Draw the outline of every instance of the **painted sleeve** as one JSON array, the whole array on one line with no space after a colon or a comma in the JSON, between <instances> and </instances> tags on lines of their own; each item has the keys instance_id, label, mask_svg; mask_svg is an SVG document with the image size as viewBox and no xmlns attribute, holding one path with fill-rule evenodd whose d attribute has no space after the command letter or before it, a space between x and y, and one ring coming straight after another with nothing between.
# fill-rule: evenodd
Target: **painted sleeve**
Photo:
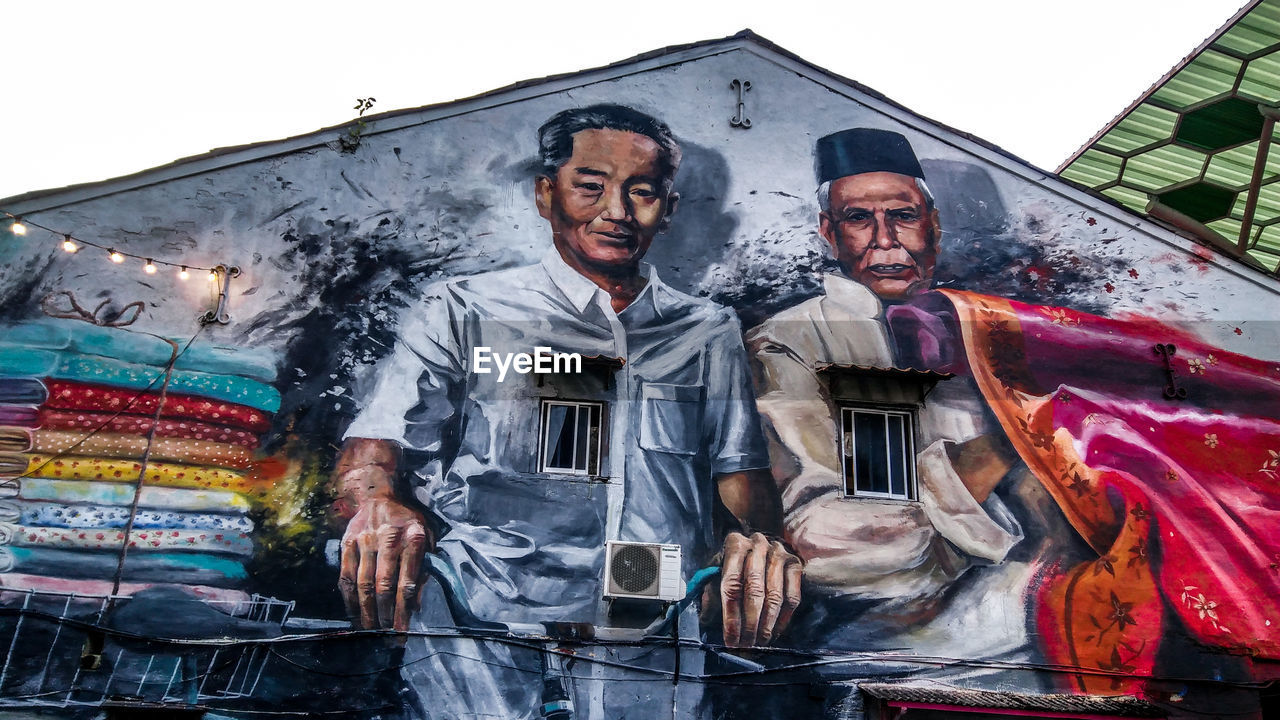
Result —
<instances>
[{"instance_id":1,"label":"painted sleeve","mask_svg":"<svg viewBox=\"0 0 1280 720\"><path fill-rule=\"evenodd\" d=\"M967 488L953 467L947 452L948 440L937 440L917 455L917 478L921 504L932 525L950 542L967 555L993 563L1002 562L1012 547L1023 539L1021 527L999 498L993 494L983 503L979 503Z\"/></svg>"},{"instance_id":2,"label":"painted sleeve","mask_svg":"<svg viewBox=\"0 0 1280 720\"><path fill-rule=\"evenodd\" d=\"M751 382L751 378L739 323L731 312L726 311L708 360L707 402L712 468L712 472L717 475L769 467L769 460Z\"/></svg>"},{"instance_id":3,"label":"painted sleeve","mask_svg":"<svg viewBox=\"0 0 1280 720\"><path fill-rule=\"evenodd\" d=\"M815 369L808 343L802 336L788 337L778 326L795 329L809 324L793 320L785 323L766 322L748 335L759 406L772 460L772 472L782 498L786 537L806 563L806 579L836 593L865 598L914 597L934 592L966 567L965 561L943 542L919 503L845 498L838 442L837 409Z\"/></svg>"},{"instance_id":4,"label":"painted sleeve","mask_svg":"<svg viewBox=\"0 0 1280 720\"><path fill-rule=\"evenodd\" d=\"M446 426L453 422L459 411L461 390L465 382L462 317L466 311L455 290L446 284L438 284L428 288L420 301L409 306L401 317L396 341L392 350L375 368L373 389L364 398L358 415L346 431L344 438L355 437L396 441L404 448L426 452L439 452Z\"/></svg>"}]
</instances>

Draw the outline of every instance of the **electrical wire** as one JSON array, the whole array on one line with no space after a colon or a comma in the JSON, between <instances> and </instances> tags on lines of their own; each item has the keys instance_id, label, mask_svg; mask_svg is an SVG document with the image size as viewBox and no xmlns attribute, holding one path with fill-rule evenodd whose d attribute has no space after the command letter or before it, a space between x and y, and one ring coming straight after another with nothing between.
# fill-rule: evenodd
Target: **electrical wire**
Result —
<instances>
[{"instance_id":1,"label":"electrical wire","mask_svg":"<svg viewBox=\"0 0 1280 720\"><path fill-rule=\"evenodd\" d=\"M206 267L185 263L154 259L154 256L141 255L119 250L114 247L76 237L68 233L61 232L4 210L0 210L0 213L17 223L37 228L63 239L64 243L77 243L127 257L145 261L152 265L161 265L189 270L199 270L213 273L217 268Z\"/></svg>"},{"instance_id":2,"label":"electrical wire","mask_svg":"<svg viewBox=\"0 0 1280 720\"><path fill-rule=\"evenodd\" d=\"M438 650L406 662L357 673L327 672L299 662L276 650L273 645L340 638L385 637L393 634L381 631L344 631L248 640L183 640L158 638L28 609L0 608L0 615L17 615L76 627L101 631L104 635L176 646L175 650L193 646L223 650L237 646L261 646L272 656L307 673L336 678L368 677L401 670L436 656L443 656L532 675L541 673L531 667L488 660L449 650ZM603 678L566 672L565 677L579 681L590 681L651 683L665 678L711 686L748 687L789 687L813 682L812 678L772 682L742 677L805 669L812 663L798 663L742 673L725 673L697 675L609 660L548 647L545 642L534 642L502 636L466 636L456 632L422 631L409 634L415 636L447 637L495 642L540 652L550 652L591 665L603 665L651 677L613 677ZM1260 690L1271 684L1264 682L1247 682L1159 677L1159 680ZM920 658L880 653L864 653L826 659L833 662L879 660L916 661ZM237 708L233 711L269 716L315 716L327 713L307 711L245 711ZM1192 714L1206 714L1184 704L1151 701L1160 706ZM51 696L67 692L61 691L2 697L0 702ZM671 643L664 640L639 643L656 649L674 649ZM716 646L690 640L679 643L679 647L709 649ZM383 706L378 708L351 708L327 714L375 711L395 706ZM193 681L215 676L220 668L211 667L209 671L183 681ZM1033 664L1007 663L1011 668L1040 669ZM1254 714L1250 712L1214 711L1218 714L1233 716ZM966 665L971 663L951 658L950 665ZM637 643L602 643L597 641L591 644L632 645ZM197 704L190 707L218 708ZM1148 678L1138 674L1125 677ZM229 657L224 665L233 661Z\"/></svg>"},{"instance_id":3,"label":"electrical wire","mask_svg":"<svg viewBox=\"0 0 1280 720\"><path fill-rule=\"evenodd\" d=\"M165 368L151 425L146 435L146 441L143 453L139 463L139 473L130 507L129 515L123 532L117 567L114 574L111 595L113 599L108 602L108 610L113 606L114 596L118 594L124 571L130 540L145 484L146 473L156 432L161 420L167 398L167 393L174 366L179 356L178 343L166 339L171 349L170 358ZM192 340L202 331L202 325Z\"/></svg>"},{"instance_id":4,"label":"electrical wire","mask_svg":"<svg viewBox=\"0 0 1280 720\"><path fill-rule=\"evenodd\" d=\"M196 640L145 636L28 610L0 608L0 614L33 614L43 619L68 623L112 635L183 647L233 648L243 646L260 646L268 648L275 645L356 638L395 637L450 638L492 642L542 652L555 653L565 658L663 677L698 682L714 682L739 679L757 678L761 676L856 662L976 667L1051 672L1066 674L1086 673L1100 676L1136 679L1155 679L1172 682L1203 683L1254 689L1265 687L1268 683L1148 675L1060 665L988 661L954 658L930 657L879 652L851 653L806 662L710 675L677 674L670 670L635 665L547 647L545 642L498 635L471 634L443 629L400 632L373 630L353 630L328 633L314 633L254 639L216 638ZM599 646L703 649L712 651L732 648L684 638L679 643L663 640L618 641L594 640L587 644ZM301 669L335 677L361 677L382 672L402 669L424 659L420 658L370 672L350 673L331 673L307 666L280 656ZM470 657L474 661L515 670L524 670L520 666L491 662ZM792 653L813 656L812 652L788 650ZM741 684L760 684L759 679ZM784 649L769 649L776 652Z\"/></svg>"}]
</instances>

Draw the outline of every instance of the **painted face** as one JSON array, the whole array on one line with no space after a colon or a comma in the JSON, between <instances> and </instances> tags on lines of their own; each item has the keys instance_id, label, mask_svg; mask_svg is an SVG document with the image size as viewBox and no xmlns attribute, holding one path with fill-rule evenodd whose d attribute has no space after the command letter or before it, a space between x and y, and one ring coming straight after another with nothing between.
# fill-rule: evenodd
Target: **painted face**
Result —
<instances>
[{"instance_id":1,"label":"painted face","mask_svg":"<svg viewBox=\"0 0 1280 720\"><path fill-rule=\"evenodd\" d=\"M924 197L913 177L887 172L873 172L839 178L832 182L830 189L830 209L820 214L820 232L832 247L837 259L850 277L866 286L882 299L893 301L904 300L929 288L935 267L939 232L937 213L927 211Z\"/></svg>"},{"instance_id":2,"label":"painted face","mask_svg":"<svg viewBox=\"0 0 1280 720\"><path fill-rule=\"evenodd\" d=\"M571 265L607 272L635 266L647 251L655 235L665 228L668 217L674 210L676 196L668 192L670 179L663 170L660 147L653 139L633 132L604 129L589 129L574 134L572 155L559 169L554 178L539 177L536 182L536 201L540 215L550 222L556 247Z\"/></svg>"}]
</instances>

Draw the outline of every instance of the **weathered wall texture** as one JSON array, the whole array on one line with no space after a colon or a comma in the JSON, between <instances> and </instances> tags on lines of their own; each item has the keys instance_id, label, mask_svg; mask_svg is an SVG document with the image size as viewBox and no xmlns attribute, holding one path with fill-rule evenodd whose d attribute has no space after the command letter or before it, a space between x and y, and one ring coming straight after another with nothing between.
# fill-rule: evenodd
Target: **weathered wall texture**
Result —
<instances>
[{"instance_id":1,"label":"weathered wall texture","mask_svg":"<svg viewBox=\"0 0 1280 720\"><path fill-rule=\"evenodd\" d=\"M1277 281L1086 197L1049 176L847 88L839 92L767 50L731 49L678 64L553 83L411 124L409 115L374 121L354 152L340 152L336 131L313 146L69 202L55 194L10 208L43 225L142 256L197 266L234 265L227 324L201 327L194 319L217 299L201 276L182 283L169 268L145 276L134 259L117 266L91 247L66 255L58 237L39 231L0 243L1 376L39 378L49 394L18 384L0 409L7 425L35 430L32 448L15 439L5 470L14 480L5 588L100 592L111 587L119 536L78 538L124 522L67 520L86 507L123 518L135 513L125 590L176 584L233 605L254 592L298 603L294 616L339 620L345 616L324 545L342 534L325 484L344 433L373 387L376 363L396 342L400 315L432 282L537 263L552 243L533 201L537 127L564 108L618 102L669 123L685 155L674 185L681 203L646 258L674 289L730 306L747 329L824 292L822 273L842 273L817 228L815 140L844 128L880 128L905 134L935 196L941 230L932 287L980 294L934 294L867 319L840 358L840 343L799 338L793 321L810 321L802 308L747 337L789 541L808 563L805 596L788 633L773 642L797 653L746 651L746 665L699 653L684 660L686 673L734 673L688 700L668 684L673 654L601 646L580 652L660 671L603 683L605 698L579 703L579 718L615 706L611 694L716 717L830 712L855 701L811 686L873 676L928 677L966 688L1143 695L1170 708L1226 703L1242 714L1257 709L1248 683L1264 677L1250 657L1280 655L1280 535L1276 535L1280 354ZM796 399L767 353L780 346L809 362L928 368L958 375L934 389L915 422L920 490L903 499L844 497L836 416L819 423L795 408L839 413L833 375L816 375L820 393ZM400 705L397 650L332 640L283 645L265 670L260 699L363 710ZM192 343L190 361L168 391L257 409L233 420L195 409L179 418L207 425L203 435L172 434L168 455L153 448L148 477L158 496L107 495L100 473L126 480L135 456L84 436L130 437L145 447L147 422L123 428L116 419L149 418L156 408L127 403L163 371L169 346L140 332ZM43 320L42 300L68 292L84 307L145 303L137 322L116 330ZM1011 458L999 483L977 492L955 477L947 451L981 436ZM515 682L478 664L454 686L405 671L428 714L438 692L496 694L515 704L525 695L485 684ZM40 693L72 678L13 669L0 679L3 697ZM174 499L159 494L193 486L238 491L247 501ZM1172 364L1186 400L1163 398L1167 377L1155 343L1177 344ZM730 80L749 80L747 129L730 126L737 99ZM167 637L173 628L117 616L115 628ZM610 678L611 666L582 661L565 671L572 678ZM117 387L126 409L83 397L85 387ZM799 671L809 653L869 653ZM78 642L54 644L56 666L78 663ZM506 662L539 668L533 650L504 648ZM36 490L37 478L76 478L84 487ZM383 675L336 680L300 668L347 673L389 668ZM487 658L498 649L457 641L460 656ZM98 412L80 425L49 420L90 410ZM770 684L740 688L763 665ZM161 536L151 549L137 539L150 530Z\"/></svg>"}]
</instances>

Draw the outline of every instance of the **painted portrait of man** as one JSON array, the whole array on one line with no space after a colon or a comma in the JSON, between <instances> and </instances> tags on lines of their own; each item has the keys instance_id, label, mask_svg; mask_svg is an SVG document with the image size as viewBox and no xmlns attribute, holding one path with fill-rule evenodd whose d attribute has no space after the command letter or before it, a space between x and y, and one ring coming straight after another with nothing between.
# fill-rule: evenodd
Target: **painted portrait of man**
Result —
<instances>
[{"instance_id":1,"label":"painted portrait of man","mask_svg":"<svg viewBox=\"0 0 1280 720\"><path fill-rule=\"evenodd\" d=\"M538 130L542 168L533 185L538 212L550 226L551 246L539 264L436 284L403 317L395 349L379 368L373 393L351 426L334 475L342 500L353 513L343 541L341 585L350 613L362 626L420 630L447 622L438 595L427 594L422 612L414 613L424 552L436 552L450 565L477 616L495 622L609 622L602 611L601 584L606 540L676 544L683 550L685 579L720 554L725 641L730 645L766 644L783 628L799 600L800 562L782 543L780 516L760 430L738 323L731 310L675 291L641 260L669 222L678 202L671 189L681 150L664 122L624 106L599 105L559 112ZM457 699L456 713L492 712L503 717L527 717L538 708L539 685L520 678L520 670L538 670L537 654L472 641L415 639L409 645L414 683ZM502 355L541 347L617 362L603 370L545 378L481 372L475 361L477 350ZM712 519L717 503L730 511L733 528L721 535ZM441 652L475 661L443 662Z\"/></svg>"}]
</instances>

